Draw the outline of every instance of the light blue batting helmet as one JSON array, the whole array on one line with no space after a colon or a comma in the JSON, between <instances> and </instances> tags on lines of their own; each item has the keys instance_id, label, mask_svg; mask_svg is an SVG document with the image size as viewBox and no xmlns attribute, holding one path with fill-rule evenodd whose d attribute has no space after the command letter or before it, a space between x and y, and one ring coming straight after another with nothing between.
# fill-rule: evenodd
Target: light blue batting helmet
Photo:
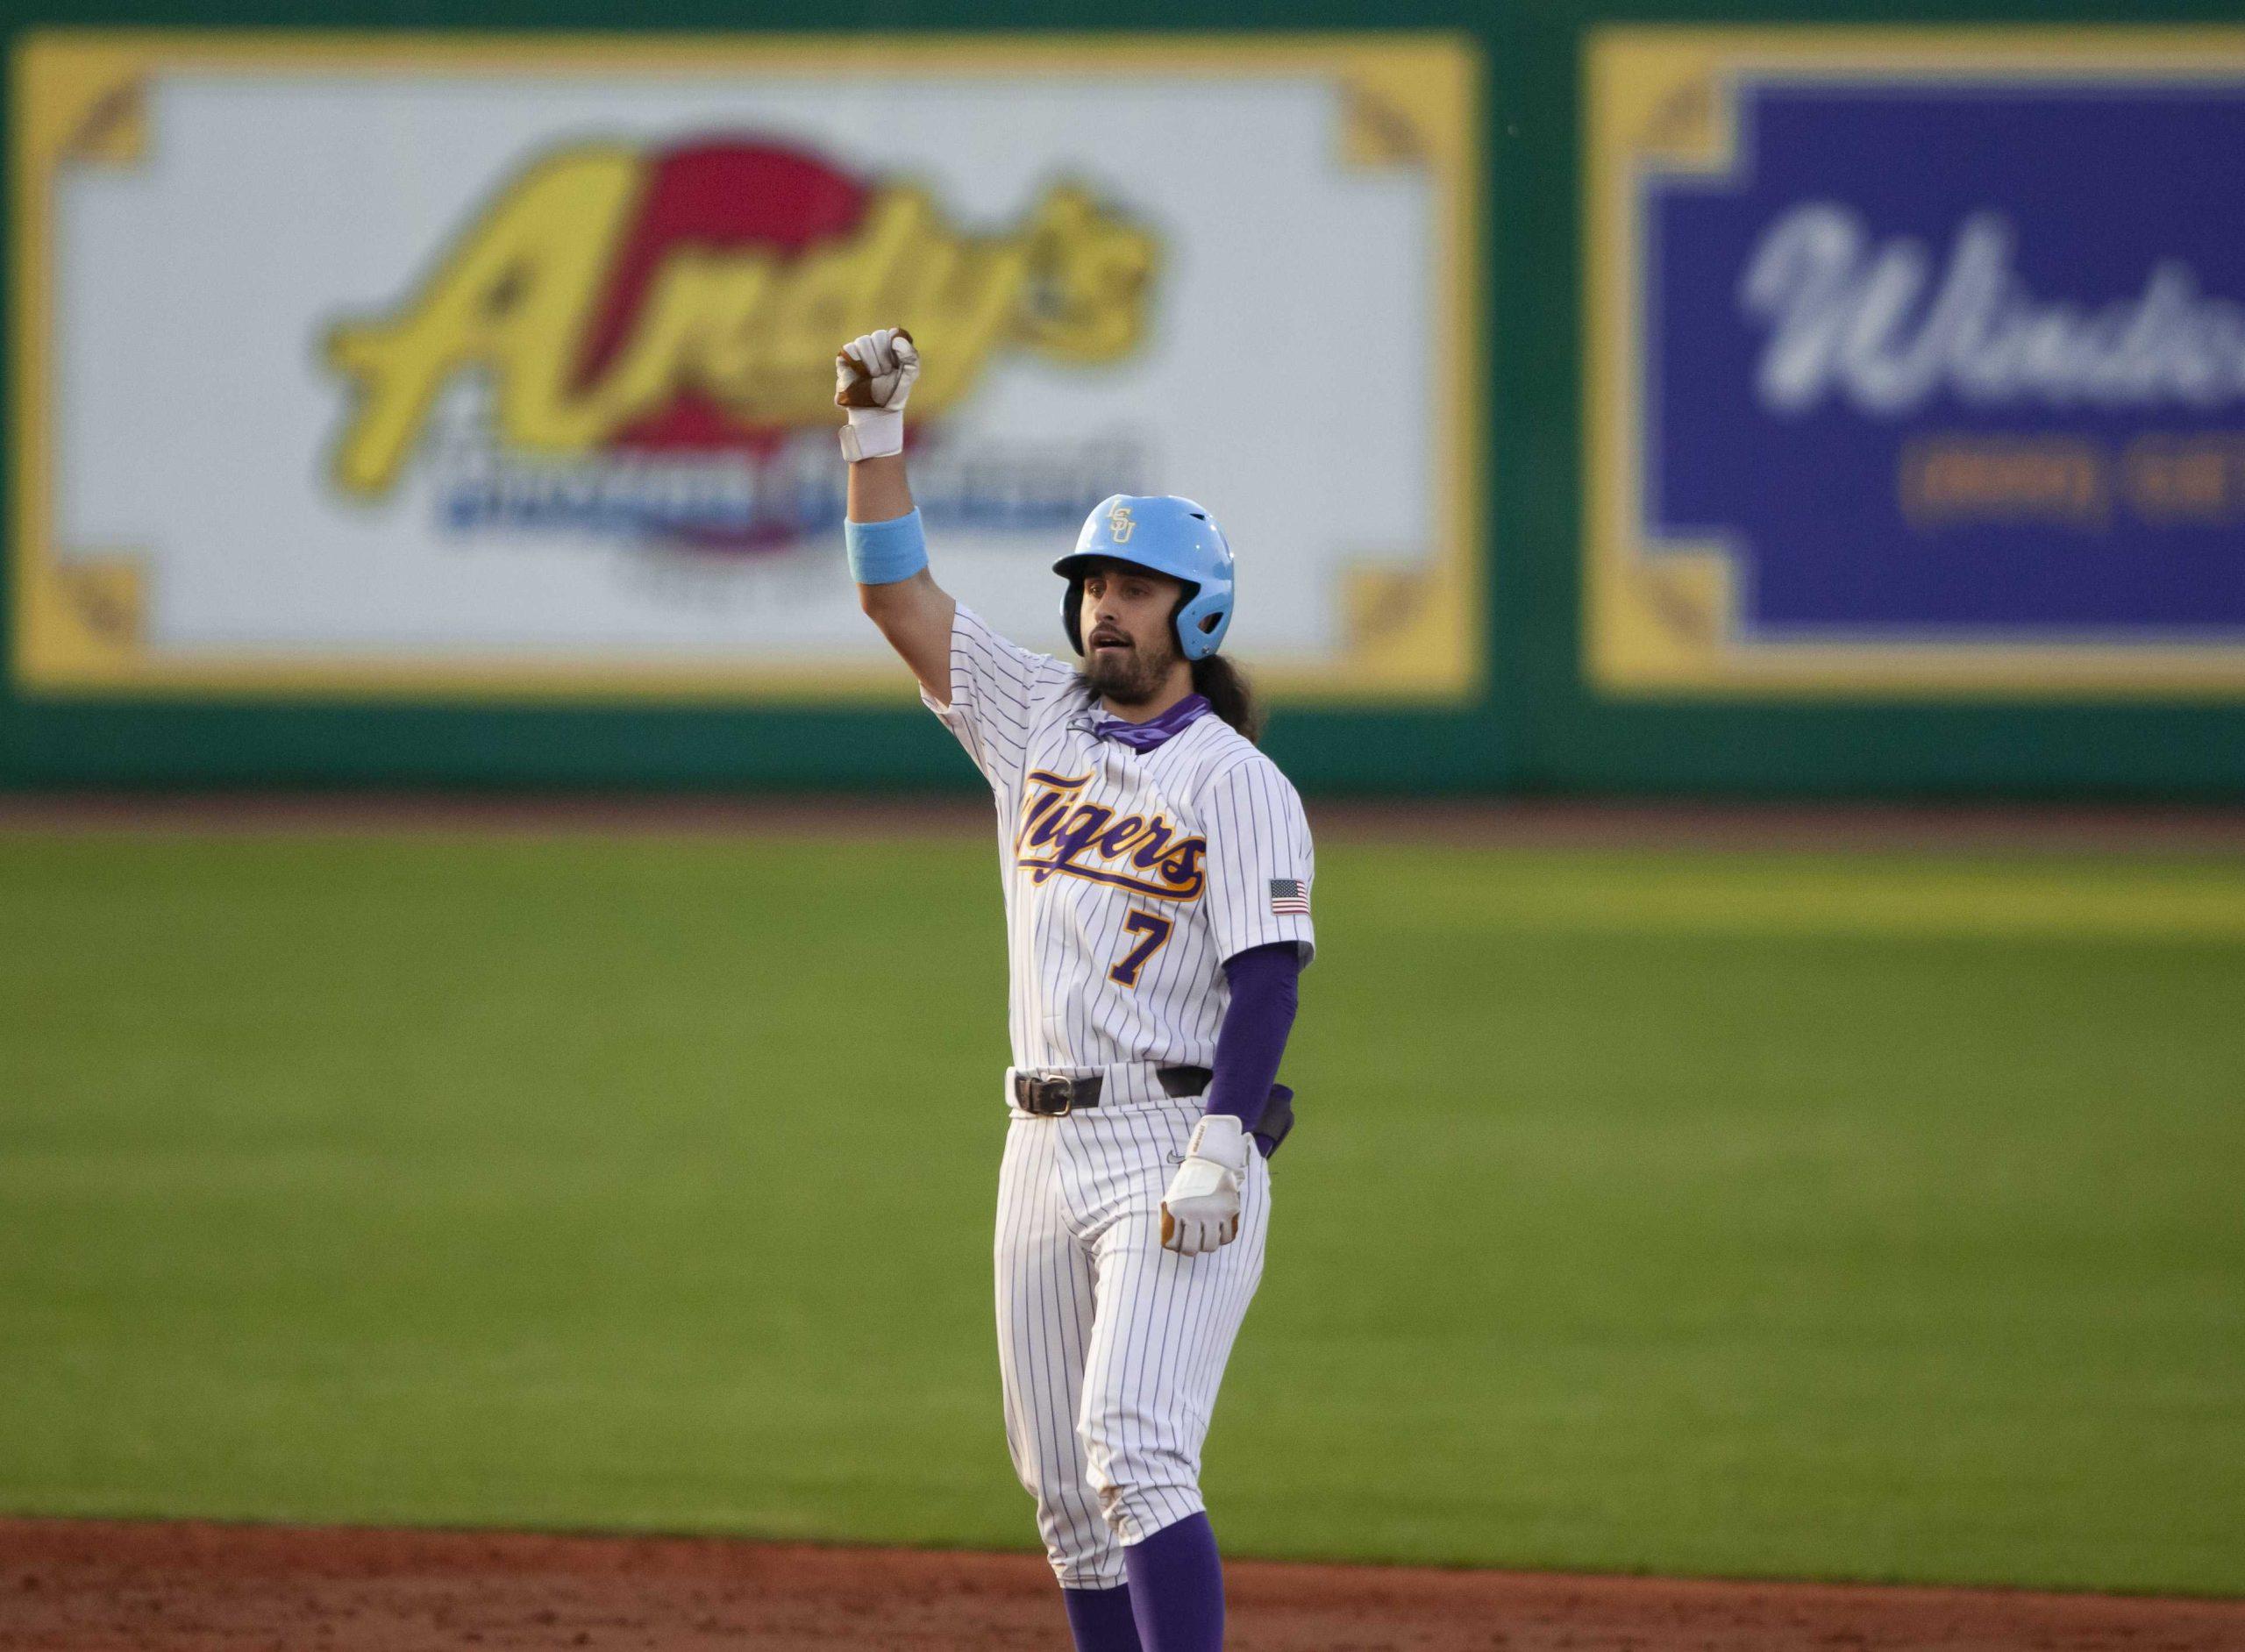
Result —
<instances>
[{"instance_id":1,"label":"light blue batting helmet","mask_svg":"<svg viewBox=\"0 0 2245 1652\"><path fill-rule=\"evenodd\" d=\"M1173 623L1181 654L1189 660L1215 654L1229 628L1234 603L1234 559L1222 530L1196 502L1175 495L1144 496L1115 495L1101 502L1087 518L1073 552L1056 561L1052 569L1069 581L1063 601L1064 627L1078 654L1083 654L1080 609L1083 579L1089 565L1103 561L1123 562L1173 577L1189 587Z\"/></svg>"}]
</instances>

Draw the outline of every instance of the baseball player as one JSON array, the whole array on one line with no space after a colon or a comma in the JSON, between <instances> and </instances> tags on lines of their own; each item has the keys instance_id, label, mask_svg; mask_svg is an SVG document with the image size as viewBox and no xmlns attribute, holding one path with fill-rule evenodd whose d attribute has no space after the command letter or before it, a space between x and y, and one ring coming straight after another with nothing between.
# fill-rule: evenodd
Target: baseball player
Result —
<instances>
[{"instance_id":1,"label":"baseball player","mask_svg":"<svg viewBox=\"0 0 2245 1652\"><path fill-rule=\"evenodd\" d=\"M1000 1176L995 1251L997 1323L1008 1438L1083 1652L1201 1652L1222 1645L1224 1606L1218 1555L1198 1484L1201 1454L1225 1363L1262 1271L1272 1191L1265 1161L1292 1125L1292 1093L1274 1081L1296 1008L1298 975L1312 957L1312 840L1296 791L1255 744L1257 710L1243 678L1217 653L1233 611L1233 556L1215 520L1189 499L1116 495L1099 504L1054 572L1065 580L1061 621L1081 667L1016 646L933 582L902 458L902 415L921 361L909 333L887 328L855 339L837 358L837 402L847 409L848 552L862 607L919 679L922 700L958 738L994 788L1008 944L1012 1057L1002 1090L1011 1117Z\"/></svg>"}]
</instances>

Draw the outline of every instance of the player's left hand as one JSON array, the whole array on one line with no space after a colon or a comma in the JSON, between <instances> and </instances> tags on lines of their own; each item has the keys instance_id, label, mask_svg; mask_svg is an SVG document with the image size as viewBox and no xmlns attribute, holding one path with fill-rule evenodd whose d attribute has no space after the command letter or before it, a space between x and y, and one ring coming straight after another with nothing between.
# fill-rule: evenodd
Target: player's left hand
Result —
<instances>
[{"instance_id":1,"label":"player's left hand","mask_svg":"<svg viewBox=\"0 0 2245 1652\"><path fill-rule=\"evenodd\" d=\"M1215 1250L1237 1237L1240 1227L1241 1183L1255 1148L1244 1131L1240 1119L1226 1113L1204 1115L1194 1128L1184 1161L1173 1177L1162 1203L1161 1242L1164 1247L1188 1257Z\"/></svg>"}]
</instances>

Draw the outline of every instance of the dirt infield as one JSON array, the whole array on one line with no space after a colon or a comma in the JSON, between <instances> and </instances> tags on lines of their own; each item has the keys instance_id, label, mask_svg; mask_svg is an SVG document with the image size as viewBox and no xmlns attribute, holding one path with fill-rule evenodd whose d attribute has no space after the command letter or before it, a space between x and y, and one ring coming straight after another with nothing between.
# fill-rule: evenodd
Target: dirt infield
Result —
<instances>
[{"instance_id":1,"label":"dirt infield","mask_svg":"<svg viewBox=\"0 0 2245 1652\"><path fill-rule=\"evenodd\" d=\"M0 1648L57 1652L371 1652L374 1648L1066 1648L1067 1640L1048 1570L1033 1556L763 1544L717 1539L616 1538L0 1519ZM1230 1566L1231 1645L1244 1652L1442 1652L1466 1648L1527 1652L1875 1652L1883 1648L2065 1652L2199 1652L2245 1647L2245 1603L1963 1590L1846 1587L1237 1563Z\"/></svg>"}]
</instances>

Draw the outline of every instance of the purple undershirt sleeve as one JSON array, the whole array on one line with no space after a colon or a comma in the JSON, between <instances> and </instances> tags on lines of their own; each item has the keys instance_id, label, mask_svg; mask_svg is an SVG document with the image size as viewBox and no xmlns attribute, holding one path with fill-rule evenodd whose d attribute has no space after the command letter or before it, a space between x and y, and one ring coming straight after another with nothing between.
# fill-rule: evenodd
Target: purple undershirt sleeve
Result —
<instances>
[{"instance_id":1,"label":"purple undershirt sleeve","mask_svg":"<svg viewBox=\"0 0 2245 1652\"><path fill-rule=\"evenodd\" d=\"M1218 1034L1206 1112L1234 1114L1251 1134L1260 1122L1273 1086L1298 1006L1299 956L1295 942L1285 941L1249 948L1227 959L1223 965L1232 995ZM1266 1140L1263 1144L1266 1155L1272 1145Z\"/></svg>"}]
</instances>

